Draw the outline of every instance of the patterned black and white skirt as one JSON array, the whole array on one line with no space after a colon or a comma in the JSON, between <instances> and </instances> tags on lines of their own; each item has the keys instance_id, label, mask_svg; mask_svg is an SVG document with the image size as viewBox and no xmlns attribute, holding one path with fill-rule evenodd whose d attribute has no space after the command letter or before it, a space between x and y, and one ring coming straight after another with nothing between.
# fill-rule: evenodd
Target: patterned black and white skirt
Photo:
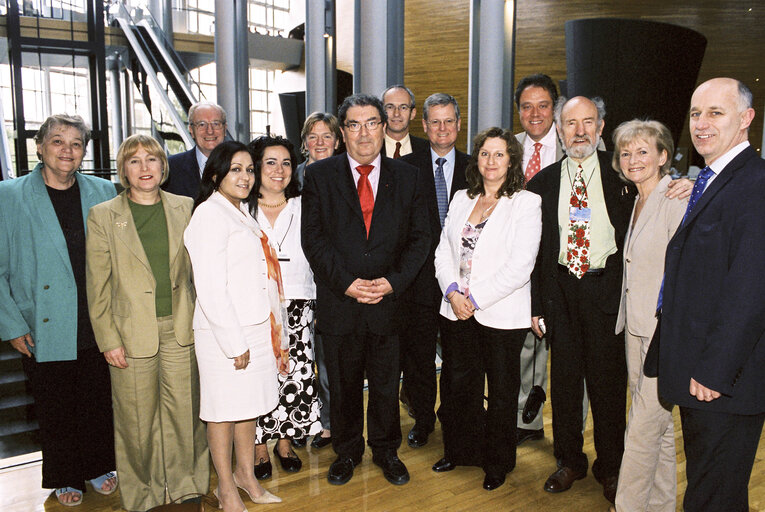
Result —
<instances>
[{"instance_id":1,"label":"patterned black and white skirt","mask_svg":"<svg viewBox=\"0 0 765 512\"><path fill-rule=\"evenodd\" d=\"M257 421L256 443L260 444L272 439L285 438L299 439L319 433L322 429L320 421L320 403L316 378L314 373L313 358L314 323L315 300L295 299L288 300L286 329L289 336L289 354L290 370L287 376L279 375L279 404L269 415L260 416Z\"/></svg>"}]
</instances>

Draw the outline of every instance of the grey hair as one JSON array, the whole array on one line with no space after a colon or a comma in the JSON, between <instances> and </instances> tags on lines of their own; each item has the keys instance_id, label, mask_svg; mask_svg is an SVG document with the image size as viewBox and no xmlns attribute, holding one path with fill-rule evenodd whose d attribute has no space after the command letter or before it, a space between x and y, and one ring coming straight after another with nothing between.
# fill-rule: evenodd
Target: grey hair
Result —
<instances>
[{"instance_id":1,"label":"grey hair","mask_svg":"<svg viewBox=\"0 0 765 512\"><path fill-rule=\"evenodd\" d=\"M415 96L413 92L409 88L402 84L396 84L391 86L384 90L380 97L380 99L384 105L385 101L384 98L387 93L394 89L400 89L405 90L408 94L410 98L410 105L409 103L410 108L416 108Z\"/></svg>"},{"instance_id":2,"label":"grey hair","mask_svg":"<svg viewBox=\"0 0 765 512\"><path fill-rule=\"evenodd\" d=\"M91 131L89 127L82 117L78 115L56 114L48 117L42 124L35 135L34 139L37 144L42 144L52 129L57 126L64 125L76 128L80 133L83 143L83 147L86 147L90 140L91 136Z\"/></svg>"},{"instance_id":3,"label":"grey hair","mask_svg":"<svg viewBox=\"0 0 765 512\"><path fill-rule=\"evenodd\" d=\"M456 118L460 120L460 110L456 99L451 95L444 93L434 93L425 100L423 107L423 120L428 121L429 109L434 106L442 106L453 105L455 112Z\"/></svg>"},{"instance_id":4,"label":"grey hair","mask_svg":"<svg viewBox=\"0 0 765 512\"><path fill-rule=\"evenodd\" d=\"M565 105L570 100L564 96L559 96L559 97L555 104L554 111L554 119L555 123L558 127L562 127L561 121L562 111ZM597 96L588 99L593 102L596 108L598 117L598 126L602 126L606 114L605 103L603 99Z\"/></svg>"},{"instance_id":5,"label":"grey hair","mask_svg":"<svg viewBox=\"0 0 765 512\"><path fill-rule=\"evenodd\" d=\"M217 109L220 113L222 117L222 121L225 125L227 122L227 115L224 109L219 105L215 103L208 101L201 101L196 103L191 106L188 112L188 120L190 125L193 122L194 116L197 110L202 107L212 107Z\"/></svg>"},{"instance_id":6,"label":"grey hair","mask_svg":"<svg viewBox=\"0 0 765 512\"><path fill-rule=\"evenodd\" d=\"M750 108L753 108L753 95L751 91L746 84L739 80L736 80L738 87L738 101L739 111L742 112Z\"/></svg>"}]
</instances>

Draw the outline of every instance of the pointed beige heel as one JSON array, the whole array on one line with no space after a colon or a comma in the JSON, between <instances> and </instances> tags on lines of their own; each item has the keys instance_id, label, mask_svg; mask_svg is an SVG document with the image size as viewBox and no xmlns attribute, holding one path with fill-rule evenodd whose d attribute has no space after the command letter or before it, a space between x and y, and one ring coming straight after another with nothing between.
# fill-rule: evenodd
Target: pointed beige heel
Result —
<instances>
[{"instance_id":1,"label":"pointed beige heel","mask_svg":"<svg viewBox=\"0 0 765 512\"><path fill-rule=\"evenodd\" d=\"M248 496L253 503L258 504L262 504L281 503L282 499L275 495L264 489L264 493L258 497L253 497L247 489L239 484L234 475L234 482L236 486L244 491Z\"/></svg>"}]
</instances>

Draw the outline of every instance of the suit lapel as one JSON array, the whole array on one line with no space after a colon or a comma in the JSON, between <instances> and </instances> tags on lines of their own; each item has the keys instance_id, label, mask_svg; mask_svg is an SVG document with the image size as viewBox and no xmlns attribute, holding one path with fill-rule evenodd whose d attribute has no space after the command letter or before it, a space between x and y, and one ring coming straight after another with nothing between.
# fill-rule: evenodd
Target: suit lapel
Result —
<instances>
[{"instance_id":1,"label":"suit lapel","mask_svg":"<svg viewBox=\"0 0 765 512\"><path fill-rule=\"evenodd\" d=\"M31 217L38 219L38 225L42 227L47 234L48 238L53 244L68 270L72 271L70 259L66 242L58 218L54 209L45 185L39 165L30 176L30 183L32 190L32 195L31 200L27 205L30 210Z\"/></svg>"},{"instance_id":2,"label":"suit lapel","mask_svg":"<svg viewBox=\"0 0 765 512\"><path fill-rule=\"evenodd\" d=\"M169 257L170 268L172 268L181 248L181 242L183 235L183 229L176 229L184 224L181 218L182 213L180 209L181 205L173 198L163 191L160 190L160 194L166 219L168 236Z\"/></svg>"},{"instance_id":3,"label":"suit lapel","mask_svg":"<svg viewBox=\"0 0 765 512\"><path fill-rule=\"evenodd\" d=\"M336 171L338 175L335 181L339 194L346 200L353 211L363 223L363 216L356 186L354 182L347 155L344 154L339 156Z\"/></svg>"},{"instance_id":4,"label":"suit lapel","mask_svg":"<svg viewBox=\"0 0 765 512\"><path fill-rule=\"evenodd\" d=\"M115 238L121 241L126 247L141 263L147 270L152 275L151 267L138 234L128 202L127 195L127 191L123 191L111 205L113 216Z\"/></svg>"},{"instance_id":5,"label":"suit lapel","mask_svg":"<svg viewBox=\"0 0 765 512\"><path fill-rule=\"evenodd\" d=\"M669 177L663 177L651 193L648 198L630 236L631 240L637 239L644 227L648 224L650 220L658 214L658 208L662 197L665 193L667 189L667 183L672 179ZM631 246L632 243L628 241L625 246L629 243ZM630 223L632 223L632 216L630 219ZM634 217L634 207L632 215Z\"/></svg>"},{"instance_id":6,"label":"suit lapel","mask_svg":"<svg viewBox=\"0 0 765 512\"><path fill-rule=\"evenodd\" d=\"M452 184L450 192L450 201L454 196L458 190L466 189L467 185L465 175L465 171L467 166L468 156L460 151L455 150L455 162L453 171Z\"/></svg>"},{"instance_id":7,"label":"suit lapel","mask_svg":"<svg viewBox=\"0 0 765 512\"><path fill-rule=\"evenodd\" d=\"M385 219L390 218L388 211L392 204L393 187L394 181L393 177L394 173L385 163L385 157L381 158L380 175L370 228L369 237L370 240L376 226L385 221Z\"/></svg>"}]
</instances>

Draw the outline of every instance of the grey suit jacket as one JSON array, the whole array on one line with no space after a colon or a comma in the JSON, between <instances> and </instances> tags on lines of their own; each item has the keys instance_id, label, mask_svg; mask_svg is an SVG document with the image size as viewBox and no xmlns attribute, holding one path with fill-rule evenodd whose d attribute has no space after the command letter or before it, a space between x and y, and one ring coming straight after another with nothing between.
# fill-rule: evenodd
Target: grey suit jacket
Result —
<instances>
[{"instance_id":1,"label":"grey suit jacket","mask_svg":"<svg viewBox=\"0 0 765 512\"><path fill-rule=\"evenodd\" d=\"M657 301L663 275L666 247L679 225L686 210L688 199L668 199L665 195L672 180L670 176L664 176L649 196L636 222L634 220L634 207L630 221L630 227L625 237L624 256L624 264L621 299L615 332L619 334L626 326L633 335L647 337L651 337L656 327L656 315Z\"/></svg>"}]
</instances>

